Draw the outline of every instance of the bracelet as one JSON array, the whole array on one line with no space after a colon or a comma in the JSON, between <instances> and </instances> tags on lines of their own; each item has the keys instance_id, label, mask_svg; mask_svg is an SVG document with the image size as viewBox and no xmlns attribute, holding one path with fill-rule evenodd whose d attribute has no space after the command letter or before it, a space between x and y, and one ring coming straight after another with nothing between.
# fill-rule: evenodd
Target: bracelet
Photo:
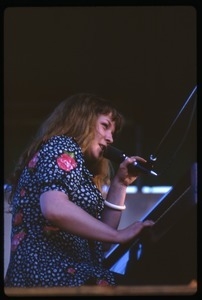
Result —
<instances>
[{"instance_id":1,"label":"bracelet","mask_svg":"<svg viewBox=\"0 0 202 300\"><path fill-rule=\"evenodd\" d=\"M126 208L126 206L125 205L121 206L113 204L105 200L104 203L105 205L113 209L120 210L125 210Z\"/></svg>"}]
</instances>

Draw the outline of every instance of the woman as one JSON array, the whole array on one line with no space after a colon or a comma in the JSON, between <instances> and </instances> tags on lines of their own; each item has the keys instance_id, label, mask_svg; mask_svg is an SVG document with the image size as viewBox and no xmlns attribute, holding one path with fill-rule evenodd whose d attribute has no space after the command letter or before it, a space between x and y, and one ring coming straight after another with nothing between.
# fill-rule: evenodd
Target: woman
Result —
<instances>
[{"instance_id":1,"label":"woman","mask_svg":"<svg viewBox=\"0 0 202 300\"><path fill-rule=\"evenodd\" d=\"M103 251L113 243L125 243L135 237L145 228L153 225L153 221L136 222L124 229L119 230L118 227L125 200L126 188L137 178L138 174L129 174L127 166L136 160L146 161L142 158L133 156L122 162L111 182L110 162L102 156L104 149L113 142L115 137L123 125L123 117L107 101L96 96L88 94L77 94L60 103L50 116L41 127L34 141L21 157L13 176L11 197L12 213L11 256L5 280L5 286L16 287L30 287L79 286L87 284L108 285L116 285L116 274L103 268ZM102 190L103 184L110 187L106 196Z\"/></svg>"}]
</instances>

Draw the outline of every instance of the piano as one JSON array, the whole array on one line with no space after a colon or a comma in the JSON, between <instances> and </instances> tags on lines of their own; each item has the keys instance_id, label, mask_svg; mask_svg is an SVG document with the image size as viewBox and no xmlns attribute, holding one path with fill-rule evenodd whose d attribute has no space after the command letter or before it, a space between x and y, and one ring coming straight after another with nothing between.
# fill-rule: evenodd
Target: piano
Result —
<instances>
[{"instance_id":1,"label":"piano","mask_svg":"<svg viewBox=\"0 0 202 300\"><path fill-rule=\"evenodd\" d=\"M117 244L106 254L104 263L106 267L117 273L124 274L127 278L127 283L133 285L174 284L187 284L197 279L197 165L195 162L180 179L157 203L154 207L142 220L151 219L155 222L154 226L134 240L126 244L122 245Z\"/></svg>"}]
</instances>

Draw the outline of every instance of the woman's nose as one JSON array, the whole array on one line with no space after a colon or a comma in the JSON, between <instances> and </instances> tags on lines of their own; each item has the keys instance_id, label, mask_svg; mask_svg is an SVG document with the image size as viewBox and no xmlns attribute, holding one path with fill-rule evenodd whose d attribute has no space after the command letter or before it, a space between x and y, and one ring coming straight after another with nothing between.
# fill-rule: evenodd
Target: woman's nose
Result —
<instances>
[{"instance_id":1,"label":"woman's nose","mask_svg":"<svg viewBox=\"0 0 202 300\"><path fill-rule=\"evenodd\" d=\"M113 136L111 132L107 132L106 137L107 142L109 143L113 143Z\"/></svg>"}]
</instances>

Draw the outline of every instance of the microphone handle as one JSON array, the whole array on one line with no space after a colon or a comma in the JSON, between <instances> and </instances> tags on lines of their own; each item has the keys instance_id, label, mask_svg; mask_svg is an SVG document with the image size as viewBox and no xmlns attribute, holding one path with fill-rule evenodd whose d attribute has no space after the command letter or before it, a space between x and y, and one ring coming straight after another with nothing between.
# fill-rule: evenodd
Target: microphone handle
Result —
<instances>
[{"instance_id":1,"label":"microphone handle","mask_svg":"<svg viewBox=\"0 0 202 300\"><path fill-rule=\"evenodd\" d=\"M136 161L131 165L129 165L129 169L130 167L131 169L134 168L134 170L137 169L141 171L141 172L145 174L149 174L157 176L157 173L152 170L148 169L145 167L144 167L142 163Z\"/></svg>"},{"instance_id":2,"label":"microphone handle","mask_svg":"<svg viewBox=\"0 0 202 300\"><path fill-rule=\"evenodd\" d=\"M122 151L112 146L108 146L105 150L103 154L104 157L119 164L129 157ZM145 164L136 161L135 163L129 165L129 167L130 171L134 171L138 169L140 171L145 174L149 174L157 176L157 175L158 174L149 168L147 168L148 163L143 163Z\"/></svg>"}]
</instances>

